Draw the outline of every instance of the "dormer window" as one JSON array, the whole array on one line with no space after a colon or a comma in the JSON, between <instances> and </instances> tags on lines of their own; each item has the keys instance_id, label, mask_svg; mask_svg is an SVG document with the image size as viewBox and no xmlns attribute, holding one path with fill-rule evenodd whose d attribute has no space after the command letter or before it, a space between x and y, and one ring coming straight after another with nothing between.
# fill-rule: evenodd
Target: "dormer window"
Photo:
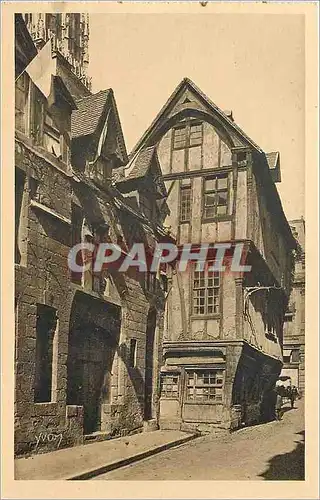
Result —
<instances>
[{"instance_id":1,"label":"dormer window","mask_svg":"<svg viewBox=\"0 0 320 500\"><path fill-rule=\"evenodd\" d=\"M200 145L202 144L203 131L201 122L186 122L185 124L176 126L173 131L173 149L183 149Z\"/></svg>"}]
</instances>

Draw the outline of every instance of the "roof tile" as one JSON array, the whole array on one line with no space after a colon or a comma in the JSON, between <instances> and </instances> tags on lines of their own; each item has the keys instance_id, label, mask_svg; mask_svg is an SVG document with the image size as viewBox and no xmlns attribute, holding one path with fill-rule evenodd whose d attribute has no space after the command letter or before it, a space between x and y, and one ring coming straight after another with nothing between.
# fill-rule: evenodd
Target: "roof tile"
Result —
<instances>
[{"instance_id":1,"label":"roof tile","mask_svg":"<svg viewBox=\"0 0 320 500\"><path fill-rule=\"evenodd\" d=\"M97 92L99 93L88 96L76 101L78 109L72 113L71 124L71 134L73 138L90 135L96 131L101 116L109 94L112 90L108 89Z\"/></svg>"}]
</instances>

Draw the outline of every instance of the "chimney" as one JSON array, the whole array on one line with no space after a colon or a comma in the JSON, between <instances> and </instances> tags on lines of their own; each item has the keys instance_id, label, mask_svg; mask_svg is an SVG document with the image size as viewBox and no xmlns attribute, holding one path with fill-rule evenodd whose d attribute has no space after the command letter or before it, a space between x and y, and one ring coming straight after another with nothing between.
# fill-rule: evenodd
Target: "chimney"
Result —
<instances>
[{"instance_id":1,"label":"chimney","mask_svg":"<svg viewBox=\"0 0 320 500\"><path fill-rule=\"evenodd\" d=\"M234 121L233 114L232 110L224 110L224 114L232 121Z\"/></svg>"}]
</instances>

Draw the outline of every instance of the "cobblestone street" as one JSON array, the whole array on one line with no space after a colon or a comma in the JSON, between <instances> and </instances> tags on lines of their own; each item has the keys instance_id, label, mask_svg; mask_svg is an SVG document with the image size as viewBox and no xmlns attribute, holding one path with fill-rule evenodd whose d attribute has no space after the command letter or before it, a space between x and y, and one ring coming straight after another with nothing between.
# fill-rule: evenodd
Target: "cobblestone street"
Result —
<instances>
[{"instance_id":1,"label":"cobblestone street","mask_svg":"<svg viewBox=\"0 0 320 500\"><path fill-rule=\"evenodd\" d=\"M303 401L297 401L295 410L285 406L282 420L243 429L232 434L216 436L208 435L172 450L167 451L132 465L96 477L97 480L240 480L304 480L304 418Z\"/></svg>"}]
</instances>

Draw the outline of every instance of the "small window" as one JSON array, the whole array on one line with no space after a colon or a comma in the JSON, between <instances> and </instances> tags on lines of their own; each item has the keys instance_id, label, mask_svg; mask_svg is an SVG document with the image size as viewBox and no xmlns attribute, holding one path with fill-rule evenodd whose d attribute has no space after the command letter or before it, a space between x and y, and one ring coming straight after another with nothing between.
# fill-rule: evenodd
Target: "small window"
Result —
<instances>
[{"instance_id":1,"label":"small window","mask_svg":"<svg viewBox=\"0 0 320 500\"><path fill-rule=\"evenodd\" d=\"M135 339L130 339L129 358L129 365L131 368L135 368L137 364L137 340Z\"/></svg>"},{"instance_id":2,"label":"small window","mask_svg":"<svg viewBox=\"0 0 320 500\"><path fill-rule=\"evenodd\" d=\"M227 214L228 200L228 178L227 174L206 178L204 184L204 218L210 218Z\"/></svg>"},{"instance_id":3,"label":"small window","mask_svg":"<svg viewBox=\"0 0 320 500\"><path fill-rule=\"evenodd\" d=\"M293 313L286 313L285 316L284 320L286 321L284 322L292 322L293 320Z\"/></svg>"},{"instance_id":4,"label":"small window","mask_svg":"<svg viewBox=\"0 0 320 500\"><path fill-rule=\"evenodd\" d=\"M190 221L191 213L191 187L189 186L182 186L180 192L180 222L186 222Z\"/></svg>"},{"instance_id":5,"label":"small window","mask_svg":"<svg viewBox=\"0 0 320 500\"><path fill-rule=\"evenodd\" d=\"M37 311L36 334L36 355L35 378L35 388L34 399L35 403L49 402L52 401L52 383L53 361L53 357L54 339L56 331L57 321L56 310L51 307L43 305L37 305Z\"/></svg>"},{"instance_id":6,"label":"small window","mask_svg":"<svg viewBox=\"0 0 320 500\"><path fill-rule=\"evenodd\" d=\"M185 125L181 126L174 129L174 136L173 145L174 149L181 149L187 147L187 129Z\"/></svg>"},{"instance_id":7,"label":"small window","mask_svg":"<svg viewBox=\"0 0 320 500\"><path fill-rule=\"evenodd\" d=\"M56 127L52 118L49 113L46 113L44 124L43 139L43 144L46 150L58 158L62 158L61 152L60 135L60 131Z\"/></svg>"},{"instance_id":8,"label":"small window","mask_svg":"<svg viewBox=\"0 0 320 500\"><path fill-rule=\"evenodd\" d=\"M224 372L223 370L205 370L201 371L196 371L187 373L188 378L187 383L187 400L194 402L222 402L223 394Z\"/></svg>"},{"instance_id":9,"label":"small window","mask_svg":"<svg viewBox=\"0 0 320 500\"><path fill-rule=\"evenodd\" d=\"M198 123L200 124L191 124L190 129L190 146L194 146L201 145L202 143L202 123Z\"/></svg>"},{"instance_id":10,"label":"small window","mask_svg":"<svg viewBox=\"0 0 320 500\"><path fill-rule=\"evenodd\" d=\"M19 264L21 263L22 249L22 233L21 229L22 221L22 216L23 198L25 183L25 173L16 167L15 172L15 263Z\"/></svg>"},{"instance_id":11,"label":"small window","mask_svg":"<svg viewBox=\"0 0 320 500\"><path fill-rule=\"evenodd\" d=\"M247 154L245 153L247 152L241 152L237 154L237 161L239 162L246 161Z\"/></svg>"},{"instance_id":12,"label":"small window","mask_svg":"<svg viewBox=\"0 0 320 500\"><path fill-rule=\"evenodd\" d=\"M173 145L173 149L182 149L200 145L202 144L203 132L202 122L193 122L187 121L184 125L180 125L174 128Z\"/></svg>"},{"instance_id":13,"label":"small window","mask_svg":"<svg viewBox=\"0 0 320 500\"><path fill-rule=\"evenodd\" d=\"M198 271L194 267L193 286L193 315L205 315L218 314L220 309L220 273L215 271L209 271L208 269L214 265L214 261L208 261L206 269L203 271Z\"/></svg>"},{"instance_id":14,"label":"small window","mask_svg":"<svg viewBox=\"0 0 320 500\"><path fill-rule=\"evenodd\" d=\"M178 398L179 394L179 375L177 374L163 374L161 377L161 397L164 398L174 398L172 399Z\"/></svg>"}]
</instances>

